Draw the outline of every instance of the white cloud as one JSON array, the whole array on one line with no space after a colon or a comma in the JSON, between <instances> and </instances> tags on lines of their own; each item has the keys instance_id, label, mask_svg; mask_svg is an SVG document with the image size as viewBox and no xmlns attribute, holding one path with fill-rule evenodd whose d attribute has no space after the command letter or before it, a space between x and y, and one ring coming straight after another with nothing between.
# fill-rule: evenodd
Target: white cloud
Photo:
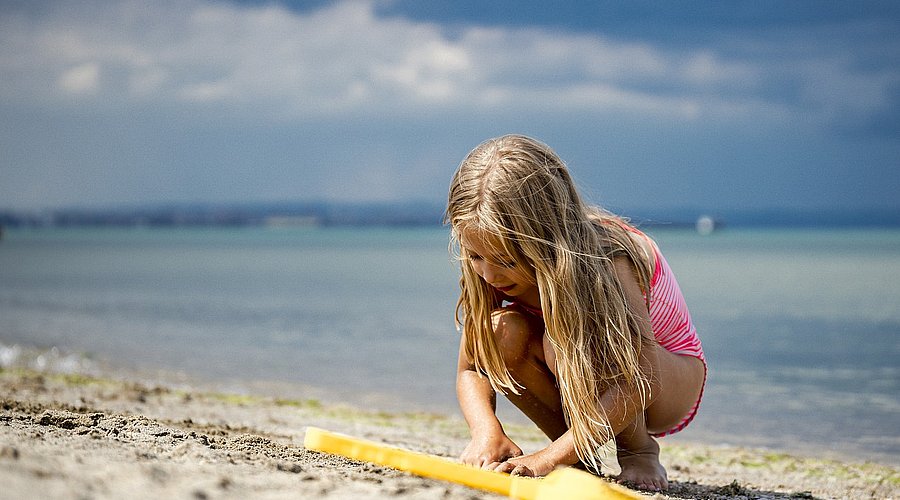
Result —
<instances>
[{"instance_id":1,"label":"white cloud","mask_svg":"<svg viewBox=\"0 0 900 500\"><path fill-rule=\"evenodd\" d=\"M631 113L642 117L691 120L701 116L745 119L767 113L772 119L812 111L828 118L848 112L868 113L883 105L891 85L897 85L897 72L872 76L856 70L846 61L792 49L780 60L770 49L742 57L725 55L711 47L692 50L667 48L647 43L537 29L465 27L450 37L439 25L376 15L373 0L336 2L310 13L297 13L276 5L253 7L199 0L159 3L125 0L114 2L50 4L49 13L35 20L10 15L0 22L0 93L0 99L54 105L60 97L47 80L66 93L96 95L115 107L150 101L161 106L220 105L223 109L252 111L263 116L298 119L350 113L367 114L461 109L468 112L521 106L556 112ZM771 97L773 80L801 89L799 97Z\"/></svg>"},{"instance_id":2,"label":"white cloud","mask_svg":"<svg viewBox=\"0 0 900 500\"><path fill-rule=\"evenodd\" d=\"M58 81L59 88L67 93L78 94L95 93L98 89L99 85L100 65L91 61L90 63L81 64L66 71L61 75Z\"/></svg>"},{"instance_id":3,"label":"white cloud","mask_svg":"<svg viewBox=\"0 0 900 500\"><path fill-rule=\"evenodd\" d=\"M178 96L185 101L201 102L220 101L229 97L231 90L226 82L202 82L204 83L191 84L187 85L180 89Z\"/></svg>"},{"instance_id":4,"label":"white cloud","mask_svg":"<svg viewBox=\"0 0 900 500\"><path fill-rule=\"evenodd\" d=\"M167 73L164 69L157 67L150 67L142 70L138 68L130 74L128 84L128 92L132 95L139 97L143 97L157 93L168 78Z\"/></svg>"}]
</instances>

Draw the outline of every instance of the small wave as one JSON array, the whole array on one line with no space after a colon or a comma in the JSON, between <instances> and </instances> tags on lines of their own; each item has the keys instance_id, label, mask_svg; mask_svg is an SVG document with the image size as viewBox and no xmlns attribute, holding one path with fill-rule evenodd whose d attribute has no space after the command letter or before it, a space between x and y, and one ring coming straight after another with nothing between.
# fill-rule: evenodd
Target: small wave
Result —
<instances>
[{"instance_id":1,"label":"small wave","mask_svg":"<svg viewBox=\"0 0 900 500\"><path fill-rule=\"evenodd\" d=\"M0 342L0 369L27 369L44 372L73 373L85 373L97 370L96 364L83 354L63 351L55 346L48 348L39 348L17 345L19 344L7 345Z\"/></svg>"}]
</instances>

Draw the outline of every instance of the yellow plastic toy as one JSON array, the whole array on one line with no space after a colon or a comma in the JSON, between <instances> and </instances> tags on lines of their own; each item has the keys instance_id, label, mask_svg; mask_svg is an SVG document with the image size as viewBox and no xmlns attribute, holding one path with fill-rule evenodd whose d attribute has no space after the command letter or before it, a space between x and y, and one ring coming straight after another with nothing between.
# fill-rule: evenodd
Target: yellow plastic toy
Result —
<instances>
[{"instance_id":1,"label":"yellow plastic toy","mask_svg":"<svg viewBox=\"0 0 900 500\"><path fill-rule=\"evenodd\" d=\"M641 499L641 496L619 485L605 481L589 473L572 468L563 468L552 472L543 479L512 476L508 474L484 470L456 462L446 458L411 451L323 430L315 427L308 427L303 444L307 449L335 454L362 461L371 462L409 472L420 476L453 482L523 500L579 499L592 500L622 500Z\"/></svg>"}]
</instances>

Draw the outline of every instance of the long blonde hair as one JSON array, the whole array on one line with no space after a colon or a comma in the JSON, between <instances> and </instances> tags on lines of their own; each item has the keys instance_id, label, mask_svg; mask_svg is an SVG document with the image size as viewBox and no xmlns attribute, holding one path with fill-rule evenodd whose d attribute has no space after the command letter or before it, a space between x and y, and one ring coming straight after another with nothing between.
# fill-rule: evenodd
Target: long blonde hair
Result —
<instances>
[{"instance_id":1,"label":"long blonde hair","mask_svg":"<svg viewBox=\"0 0 900 500\"><path fill-rule=\"evenodd\" d=\"M601 394L615 383L637 387L642 398L648 397L648 376L639 368L640 351L648 340L641 335L637 316L630 311L613 268L613 256L626 255L636 265L638 281L649 302L650 259L628 233L626 221L604 210L584 204L564 163L547 145L525 136L509 135L485 141L466 156L452 179L445 222L451 225L451 248L461 248L461 291L456 310L457 325L462 327L466 354L478 372L485 374L496 391L519 393L519 387L504 364L492 329L491 313L501 305L501 297L477 275L458 242L462 231L473 229L497 237L503 253L534 269L547 336L556 351L558 380L566 423L572 429L578 457L597 471L614 437L601 403Z\"/></svg>"}]
</instances>

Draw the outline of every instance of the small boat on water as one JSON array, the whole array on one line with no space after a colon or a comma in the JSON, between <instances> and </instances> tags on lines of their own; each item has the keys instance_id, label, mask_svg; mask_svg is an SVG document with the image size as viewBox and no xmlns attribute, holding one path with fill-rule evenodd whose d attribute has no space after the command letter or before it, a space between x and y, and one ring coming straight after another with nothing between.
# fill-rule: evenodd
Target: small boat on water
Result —
<instances>
[{"instance_id":1,"label":"small boat on water","mask_svg":"<svg viewBox=\"0 0 900 500\"><path fill-rule=\"evenodd\" d=\"M705 236L711 234L722 226L722 223L711 216L707 215L701 215L696 221L695 228L698 233Z\"/></svg>"}]
</instances>

